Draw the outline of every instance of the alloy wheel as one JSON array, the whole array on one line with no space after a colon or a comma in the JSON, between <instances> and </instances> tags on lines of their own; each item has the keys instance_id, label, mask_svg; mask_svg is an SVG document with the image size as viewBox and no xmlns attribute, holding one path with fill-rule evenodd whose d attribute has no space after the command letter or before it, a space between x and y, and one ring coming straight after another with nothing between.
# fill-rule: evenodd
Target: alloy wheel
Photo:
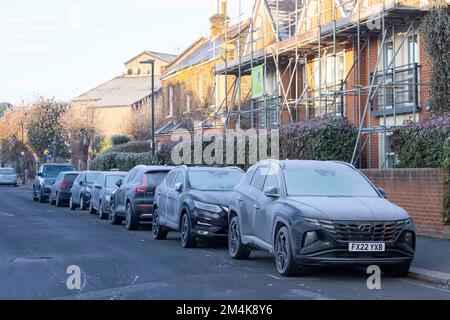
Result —
<instances>
[{"instance_id":1,"label":"alloy wheel","mask_svg":"<svg viewBox=\"0 0 450 320\"><path fill-rule=\"evenodd\" d=\"M160 229L159 220L159 216L156 210L155 210L153 215L152 228L153 237L156 238L159 233L159 227Z\"/></svg>"},{"instance_id":2,"label":"alloy wheel","mask_svg":"<svg viewBox=\"0 0 450 320\"><path fill-rule=\"evenodd\" d=\"M237 246L239 241L239 237L237 225L236 221L232 221L229 232L230 232L230 238L229 245L230 251L234 254L235 254L237 250Z\"/></svg>"},{"instance_id":3,"label":"alloy wheel","mask_svg":"<svg viewBox=\"0 0 450 320\"><path fill-rule=\"evenodd\" d=\"M181 235L182 239L182 243L184 247L185 246L187 242L189 234L188 235L189 229L189 224L187 214L183 215Z\"/></svg>"},{"instance_id":4,"label":"alloy wheel","mask_svg":"<svg viewBox=\"0 0 450 320\"><path fill-rule=\"evenodd\" d=\"M276 243L276 260L279 270L284 271L286 270L288 262L289 249L289 245L287 236L282 230L278 235Z\"/></svg>"},{"instance_id":5,"label":"alloy wheel","mask_svg":"<svg viewBox=\"0 0 450 320\"><path fill-rule=\"evenodd\" d=\"M127 205L126 216L126 225L127 229L130 229L131 221L131 208L130 204Z\"/></svg>"}]
</instances>

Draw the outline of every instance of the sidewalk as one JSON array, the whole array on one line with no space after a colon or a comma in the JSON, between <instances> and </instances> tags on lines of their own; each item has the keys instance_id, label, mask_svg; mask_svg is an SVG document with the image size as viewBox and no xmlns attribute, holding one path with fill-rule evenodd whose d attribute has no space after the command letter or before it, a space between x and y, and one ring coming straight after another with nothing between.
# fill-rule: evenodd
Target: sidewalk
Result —
<instances>
[{"instance_id":1,"label":"sidewalk","mask_svg":"<svg viewBox=\"0 0 450 320\"><path fill-rule=\"evenodd\" d=\"M443 285L450 285L450 240L442 240L423 237L417 237L416 255L411 270L410 277L420 280L427 281Z\"/></svg>"}]
</instances>

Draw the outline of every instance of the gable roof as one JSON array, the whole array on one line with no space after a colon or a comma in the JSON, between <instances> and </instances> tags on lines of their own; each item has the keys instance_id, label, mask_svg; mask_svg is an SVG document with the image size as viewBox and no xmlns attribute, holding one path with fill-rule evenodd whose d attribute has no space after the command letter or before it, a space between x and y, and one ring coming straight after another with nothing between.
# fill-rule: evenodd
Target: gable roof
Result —
<instances>
[{"instance_id":1,"label":"gable roof","mask_svg":"<svg viewBox=\"0 0 450 320\"><path fill-rule=\"evenodd\" d=\"M95 101L94 107L125 106L132 105L151 95L151 76L136 76L132 77L128 76L119 76L73 99L72 102L87 101ZM160 77L155 77L155 92L157 92L161 89Z\"/></svg>"},{"instance_id":2,"label":"gable roof","mask_svg":"<svg viewBox=\"0 0 450 320\"><path fill-rule=\"evenodd\" d=\"M158 59L159 59L167 63L170 63L174 61L177 56L175 55L164 53L157 52L153 51L144 50L144 51L138 54L124 63L127 64L136 59L142 55L146 54Z\"/></svg>"},{"instance_id":3,"label":"gable roof","mask_svg":"<svg viewBox=\"0 0 450 320\"><path fill-rule=\"evenodd\" d=\"M167 77L176 73L182 70L206 61L218 58L222 55L222 45L225 44L225 33L224 33L214 38L200 38L193 43L176 58L175 61L170 64L166 70L163 77ZM228 41L238 37L239 33L239 24L235 24L227 29L227 37ZM249 19L241 23L241 33L246 31L250 26Z\"/></svg>"}]
</instances>

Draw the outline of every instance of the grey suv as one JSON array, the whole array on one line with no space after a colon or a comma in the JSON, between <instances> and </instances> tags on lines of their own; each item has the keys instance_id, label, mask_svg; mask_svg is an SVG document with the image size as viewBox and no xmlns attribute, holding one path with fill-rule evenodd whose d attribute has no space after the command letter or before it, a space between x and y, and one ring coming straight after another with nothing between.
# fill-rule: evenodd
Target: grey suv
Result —
<instances>
[{"instance_id":1,"label":"grey suv","mask_svg":"<svg viewBox=\"0 0 450 320\"><path fill-rule=\"evenodd\" d=\"M32 192L33 200L42 203L46 202L50 194L52 185L54 184L57 176L62 172L69 172L76 171L76 167L71 164L66 164L49 163L41 166L39 169L34 181L33 186Z\"/></svg>"},{"instance_id":2,"label":"grey suv","mask_svg":"<svg viewBox=\"0 0 450 320\"><path fill-rule=\"evenodd\" d=\"M230 205L229 253L233 259L247 259L253 248L263 249L275 255L277 271L284 276L294 275L300 272L303 266L328 265L353 265L366 266L375 264L383 267L385 271L400 276L406 276L415 253L415 226L409 214L404 210L388 201L384 190L375 188L371 182L351 165L339 162L299 161L265 161L253 166L235 189L235 195Z\"/></svg>"}]
</instances>

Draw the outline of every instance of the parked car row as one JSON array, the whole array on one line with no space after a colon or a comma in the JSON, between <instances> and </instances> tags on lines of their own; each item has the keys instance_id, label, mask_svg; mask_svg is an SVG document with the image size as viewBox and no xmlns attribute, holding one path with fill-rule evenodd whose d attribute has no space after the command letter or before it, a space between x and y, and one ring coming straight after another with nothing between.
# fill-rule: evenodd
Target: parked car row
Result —
<instances>
[{"instance_id":1,"label":"parked car row","mask_svg":"<svg viewBox=\"0 0 450 320\"><path fill-rule=\"evenodd\" d=\"M152 235L155 240L164 240L171 231L180 232L182 248L195 248L199 239L223 238L228 240L229 255L234 259L248 259L254 250L265 250L274 255L277 271L285 277L301 273L305 267L332 265L349 265L360 266L379 265L387 272L400 276L407 275L411 263L414 258L416 235L414 222L406 211L388 201L384 190L376 188L364 175L352 166L344 162L296 161L271 161L261 161L246 172L238 168L186 167L137 166L129 172L76 172L74 167L66 165L47 164L41 168L33 188L33 199L40 200L48 194L50 204L62 205L66 202L73 211L78 207L104 219L108 218L113 225L125 223L127 229L136 230L141 222L152 222Z\"/></svg>"}]
</instances>

